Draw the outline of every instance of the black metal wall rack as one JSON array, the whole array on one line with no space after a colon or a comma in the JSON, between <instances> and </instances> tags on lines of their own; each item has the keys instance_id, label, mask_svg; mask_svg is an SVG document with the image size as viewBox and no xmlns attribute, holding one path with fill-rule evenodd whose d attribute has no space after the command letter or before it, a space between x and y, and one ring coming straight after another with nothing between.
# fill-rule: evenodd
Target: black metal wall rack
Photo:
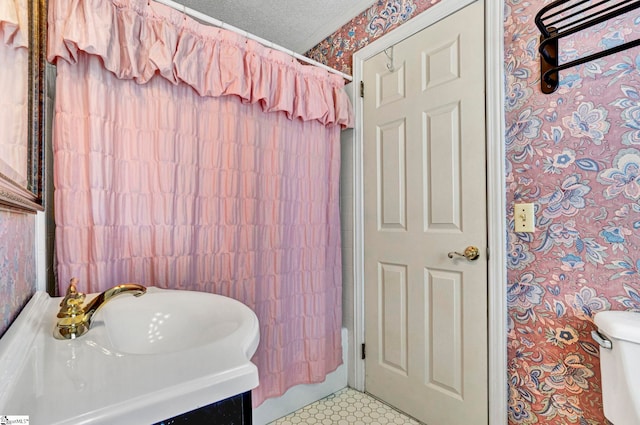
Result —
<instances>
[{"instance_id":1,"label":"black metal wall rack","mask_svg":"<svg viewBox=\"0 0 640 425\"><path fill-rule=\"evenodd\" d=\"M627 42L562 64L558 64L558 40L633 10L640 7L640 0L556 0L545 6L538 12L535 18L536 25L541 32L539 49L541 64L541 92L548 94L553 92L559 87L559 71L594 60L640 45L640 39Z\"/></svg>"}]
</instances>

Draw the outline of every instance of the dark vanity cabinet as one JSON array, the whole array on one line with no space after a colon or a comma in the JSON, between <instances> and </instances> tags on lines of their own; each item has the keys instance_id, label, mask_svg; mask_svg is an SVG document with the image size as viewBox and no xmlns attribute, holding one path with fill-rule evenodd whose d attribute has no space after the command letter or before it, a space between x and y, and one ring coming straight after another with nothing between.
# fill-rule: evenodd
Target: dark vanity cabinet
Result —
<instances>
[{"instance_id":1,"label":"dark vanity cabinet","mask_svg":"<svg viewBox=\"0 0 640 425\"><path fill-rule=\"evenodd\" d=\"M252 425L251 391L249 391L226 399L160 422L154 425L172 425L176 424L195 425Z\"/></svg>"}]
</instances>

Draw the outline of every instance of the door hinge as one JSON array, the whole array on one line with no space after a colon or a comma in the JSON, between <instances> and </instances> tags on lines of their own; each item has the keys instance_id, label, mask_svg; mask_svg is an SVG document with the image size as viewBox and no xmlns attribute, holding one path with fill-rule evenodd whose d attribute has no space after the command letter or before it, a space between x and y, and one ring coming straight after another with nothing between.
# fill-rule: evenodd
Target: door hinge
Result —
<instances>
[{"instance_id":1,"label":"door hinge","mask_svg":"<svg viewBox=\"0 0 640 425\"><path fill-rule=\"evenodd\" d=\"M362 343L361 346L361 358L363 361L366 357L366 354L365 343Z\"/></svg>"},{"instance_id":2,"label":"door hinge","mask_svg":"<svg viewBox=\"0 0 640 425\"><path fill-rule=\"evenodd\" d=\"M364 96L364 82L362 81L360 81L360 97L363 98Z\"/></svg>"}]
</instances>

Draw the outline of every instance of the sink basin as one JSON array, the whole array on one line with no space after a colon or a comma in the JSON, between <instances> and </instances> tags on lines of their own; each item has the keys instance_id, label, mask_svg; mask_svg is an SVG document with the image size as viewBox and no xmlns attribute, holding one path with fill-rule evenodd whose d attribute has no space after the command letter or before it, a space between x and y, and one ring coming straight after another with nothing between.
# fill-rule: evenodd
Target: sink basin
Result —
<instances>
[{"instance_id":1,"label":"sink basin","mask_svg":"<svg viewBox=\"0 0 640 425\"><path fill-rule=\"evenodd\" d=\"M158 422L250 390L258 385L258 370L250 360L258 346L259 334L257 317L246 305L229 298L207 293L151 288L141 298L123 294L111 300L94 315L92 328L84 336L71 340L57 340L52 337L60 298L52 298L43 292L37 292L0 341L0 413L16 415L28 415L33 424L64 425L97 424L149 424Z\"/></svg>"},{"instance_id":2,"label":"sink basin","mask_svg":"<svg viewBox=\"0 0 640 425\"><path fill-rule=\"evenodd\" d=\"M95 315L94 328L103 326L107 337L100 345L111 345L112 350L127 354L156 354L187 350L202 346L215 341L220 341L237 331L245 324L252 324L254 313L241 303L228 297L207 293L184 291L171 291L149 288L146 294L140 297L122 295L112 300ZM94 339L102 334L96 331Z\"/></svg>"}]
</instances>

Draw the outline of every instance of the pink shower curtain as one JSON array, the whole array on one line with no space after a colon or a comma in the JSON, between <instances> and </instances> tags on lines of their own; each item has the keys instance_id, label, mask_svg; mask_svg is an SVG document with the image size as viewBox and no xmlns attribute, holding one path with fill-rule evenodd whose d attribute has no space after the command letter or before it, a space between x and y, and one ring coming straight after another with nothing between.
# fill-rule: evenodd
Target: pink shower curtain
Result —
<instances>
[{"instance_id":1,"label":"pink shower curtain","mask_svg":"<svg viewBox=\"0 0 640 425\"><path fill-rule=\"evenodd\" d=\"M239 299L254 309L260 320L261 342L253 361L259 366L260 386L254 392L254 405L281 394L294 384L320 382L341 363L341 265L338 197L340 128L351 125L352 116L341 79L314 68L300 65L291 58L226 31L201 25L162 5L140 1L92 0L49 0L49 59L58 65L54 133L54 175L59 290L65 291L70 277L79 278L82 291L96 292L126 281L168 288L213 292Z\"/></svg>"}]
</instances>

